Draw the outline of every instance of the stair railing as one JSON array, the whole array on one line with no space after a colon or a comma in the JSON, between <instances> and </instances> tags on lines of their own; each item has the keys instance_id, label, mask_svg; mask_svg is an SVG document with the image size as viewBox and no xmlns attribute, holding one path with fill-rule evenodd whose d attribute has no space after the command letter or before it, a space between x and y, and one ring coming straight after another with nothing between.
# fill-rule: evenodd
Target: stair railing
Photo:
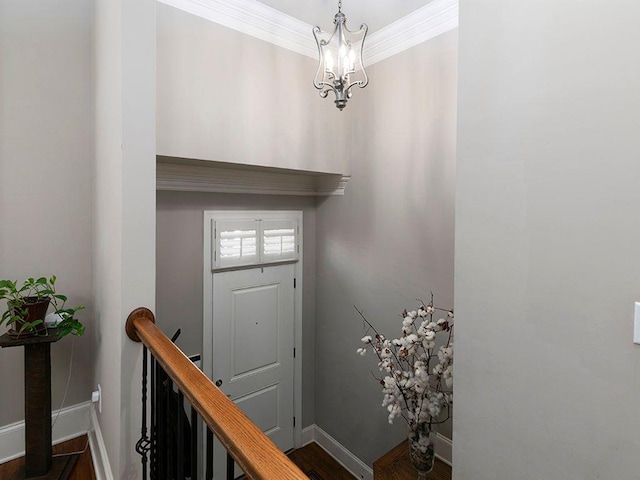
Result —
<instances>
[{"instance_id":1,"label":"stair railing","mask_svg":"<svg viewBox=\"0 0 640 480\"><path fill-rule=\"evenodd\" d=\"M207 426L206 445L205 480L213 479L213 437L215 436L227 452L226 469L226 480L234 479L235 464L239 467L249 480L304 480L308 479L244 413L155 325L155 317L149 309L142 307L131 312L126 323L126 332L131 340L143 343L142 416L141 438L136 445L136 450L142 457L143 480L149 473L151 480L173 480L197 477L197 417L201 418ZM151 399L147 399L148 353L151 352ZM189 421L184 410L184 399L191 405L190 431L184 427ZM184 447L186 441L190 441L189 458L185 458ZM147 428L147 402L150 406L150 429Z\"/></svg>"}]
</instances>

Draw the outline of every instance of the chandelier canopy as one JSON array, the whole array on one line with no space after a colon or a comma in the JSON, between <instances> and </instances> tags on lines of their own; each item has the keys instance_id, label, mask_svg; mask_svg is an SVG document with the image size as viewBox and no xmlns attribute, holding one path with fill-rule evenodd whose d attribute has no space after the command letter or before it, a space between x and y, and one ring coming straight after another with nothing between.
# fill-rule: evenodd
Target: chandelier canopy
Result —
<instances>
[{"instance_id":1,"label":"chandelier canopy","mask_svg":"<svg viewBox=\"0 0 640 480\"><path fill-rule=\"evenodd\" d=\"M346 17L341 10L343 0L339 0L337 13L334 18L334 27L333 32L323 32L319 26L312 28L318 49L319 59L318 69L314 78L314 85L319 91L321 97L326 98L329 92L335 93L335 105L339 110L343 110L352 94L352 88L356 86L363 89L368 83L368 78L363 65L362 54L364 43L368 29L367 25L363 23L357 31L350 31L346 25Z\"/></svg>"}]
</instances>

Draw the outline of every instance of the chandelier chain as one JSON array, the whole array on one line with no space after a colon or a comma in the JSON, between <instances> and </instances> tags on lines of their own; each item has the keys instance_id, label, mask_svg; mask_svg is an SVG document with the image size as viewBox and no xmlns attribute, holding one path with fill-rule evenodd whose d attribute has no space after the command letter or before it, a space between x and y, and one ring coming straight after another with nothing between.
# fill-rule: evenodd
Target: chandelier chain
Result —
<instances>
[{"instance_id":1,"label":"chandelier chain","mask_svg":"<svg viewBox=\"0 0 640 480\"><path fill-rule=\"evenodd\" d=\"M338 11L341 12L342 2L342 0L339 0L338 5Z\"/></svg>"}]
</instances>

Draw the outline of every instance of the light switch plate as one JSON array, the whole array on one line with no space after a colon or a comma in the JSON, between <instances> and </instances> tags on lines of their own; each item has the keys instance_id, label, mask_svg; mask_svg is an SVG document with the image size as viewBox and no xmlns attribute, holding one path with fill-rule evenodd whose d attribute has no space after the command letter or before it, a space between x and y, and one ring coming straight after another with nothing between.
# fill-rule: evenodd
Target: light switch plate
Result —
<instances>
[{"instance_id":1,"label":"light switch plate","mask_svg":"<svg viewBox=\"0 0 640 480\"><path fill-rule=\"evenodd\" d=\"M640 302L635 302L634 325L634 343L636 344L640 344Z\"/></svg>"}]
</instances>

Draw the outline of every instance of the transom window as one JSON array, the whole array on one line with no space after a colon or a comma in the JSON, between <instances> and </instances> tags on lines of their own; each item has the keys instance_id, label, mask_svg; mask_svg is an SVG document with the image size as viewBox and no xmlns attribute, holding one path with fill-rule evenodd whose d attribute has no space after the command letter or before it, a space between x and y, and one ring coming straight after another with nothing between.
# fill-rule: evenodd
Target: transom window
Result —
<instances>
[{"instance_id":1,"label":"transom window","mask_svg":"<svg viewBox=\"0 0 640 480\"><path fill-rule=\"evenodd\" d=\"M299 251L297 219L293 218L261 219L247 220L229 218L213 221L214 250L213 255L213 270L244 266L266 264L287 261L297 260Z\"/></svg>"}]
</instances>

